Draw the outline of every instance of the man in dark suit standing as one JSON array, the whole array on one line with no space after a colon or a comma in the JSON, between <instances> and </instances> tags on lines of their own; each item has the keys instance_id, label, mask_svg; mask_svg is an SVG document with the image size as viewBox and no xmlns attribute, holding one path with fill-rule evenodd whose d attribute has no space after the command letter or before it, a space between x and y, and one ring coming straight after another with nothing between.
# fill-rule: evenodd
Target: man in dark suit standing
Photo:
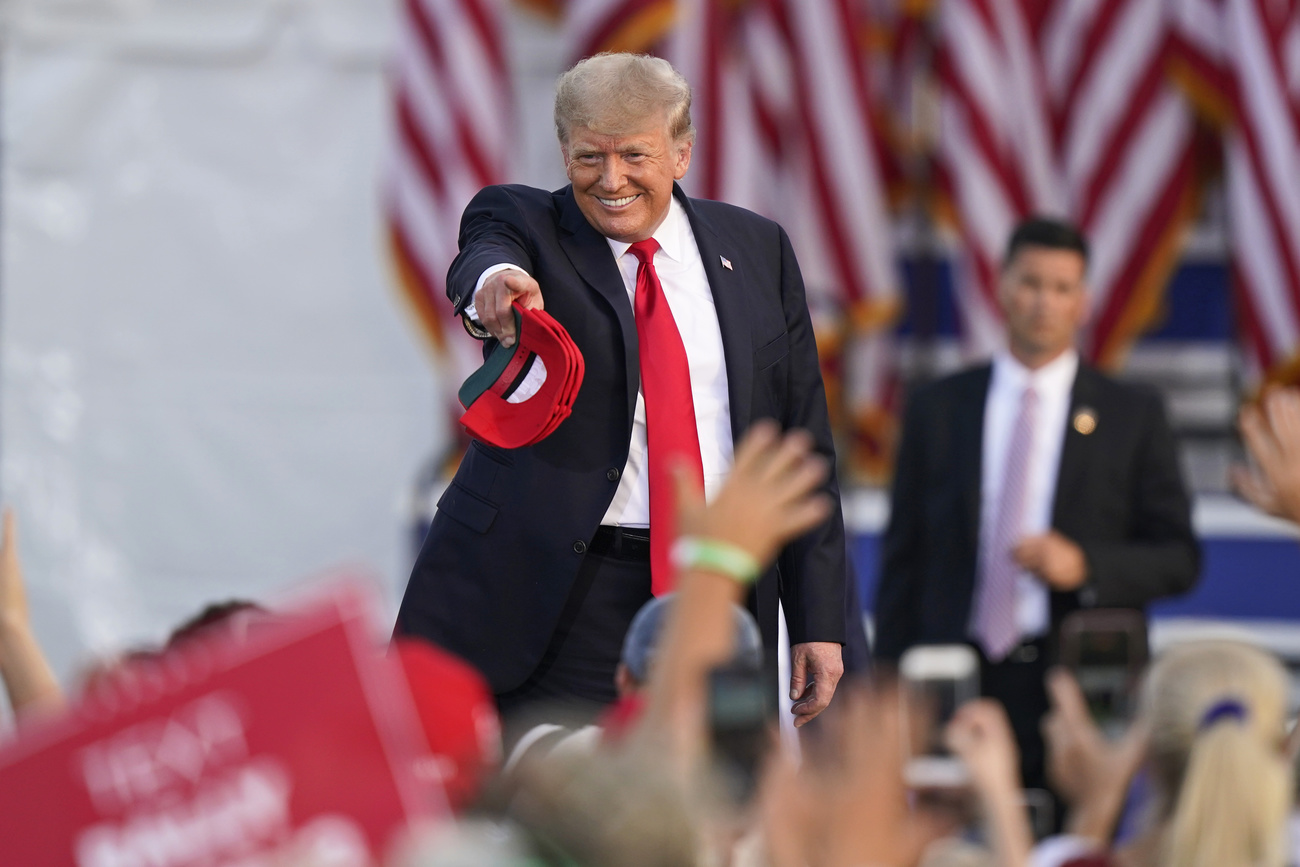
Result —
<instances>
[{"instance_id":1,"label":"man in dark suit standing","mask_svg":"<svg viewBox=\"0 0 1300 867\"><path fill-rule=\"evenodd\" d=\"M567 330L584 357L586 374L570 417L539 444L509 451L474 441L443 497L407 587L396 629L425 636L465 657L486 674L505 713L538 701L569 700L595 707L614 699L614 673L626 627L644 602L671 586L668 467L680 461L711 494L728 475L733 447L753 420L768 417L811 433L818 451L834 461L827 409L800 271L786 234L777 224L731 205L686 198L676 184L689 168L693 139L689 85L665 60L622 53L588 58L559 78L555 106L556 131L571 184L553 193L516 185L484 188L469 205L462 220L459 254L448 275L448 295L473 334L510 347L516 339L511 304L544 309ZM837 505L828 521L786 548L757 586L754 606L769 643L775 643L777 600L783 604L792 646L791 694L798 725L827 707L841 674L847 566L838 492L832 473L827 489ZM514 394L525 394L536 371L528 372Z\"/></svg>"},{"instance_id":2,"label":"man in dark suit standing","mask_svg":"<svg viewBox=\"0 0 1300 867\"><path fill-rule=\"evenodd\" d=\"M912 645L969 642L980 652L983 691L1006 705L1019 741L1026 786L1043 787L1044 759L1039 724L1047 706L1043 677L1054 654L1054 630L1066 614L1081 607L1143 608L1152 600L1188 591L1197 579L1200 553L1190 525L1190 507L1161 400L1153 391L1116 382L1079 361L1074 342L1088 316L1087 243L1075 227L1037 217L1021 223L1010 237L997 294L1006 321L1007 347L991 361L920 388L909 400L897 462L874 611L876 658L893 662Z\"/></svg>"}]
</instances>

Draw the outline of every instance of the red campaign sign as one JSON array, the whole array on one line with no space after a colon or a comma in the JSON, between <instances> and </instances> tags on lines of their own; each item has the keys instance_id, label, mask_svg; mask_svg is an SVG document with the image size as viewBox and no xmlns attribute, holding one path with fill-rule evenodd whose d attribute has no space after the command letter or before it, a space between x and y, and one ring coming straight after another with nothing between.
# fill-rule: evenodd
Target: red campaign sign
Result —
<instances>
[{"instance_id":1,"label":"red campaign sign","mask_svg":"<svg viewBox=\"0 0 1300 867\"><path fill-rule=\"evenodd\" d=\"M0 750L0 863L6 867L279 867L286 864L327 864L331 867L364 867L379 862L400 830L413 820L446 812L442 794L416 784L412 762L424 749L409 694L395 661L383 656L370 635L364 594L344 587L305 613L258 631L245 641L199 637L158 662L136 666L96 689L64 717L34 725Z\"/></svg>"}]
</instances>

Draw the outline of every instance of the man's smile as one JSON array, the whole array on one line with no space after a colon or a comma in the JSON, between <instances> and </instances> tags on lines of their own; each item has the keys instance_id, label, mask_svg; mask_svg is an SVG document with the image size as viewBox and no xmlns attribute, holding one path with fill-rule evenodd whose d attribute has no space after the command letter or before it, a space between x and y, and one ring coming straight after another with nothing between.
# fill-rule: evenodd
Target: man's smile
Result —
<instances>
[{"instance_id":1,"label":"man's smile","mask_svg":"<svg viewBox=\"0 0 1300 867\"><path fill-rule=\"evenodd\" d=\"M604 198L596 196L597 200L603 205L608 208L621 208L631 203L639 197L639 193L621 198L613 199Z\"/></svg>"}]
</instances>

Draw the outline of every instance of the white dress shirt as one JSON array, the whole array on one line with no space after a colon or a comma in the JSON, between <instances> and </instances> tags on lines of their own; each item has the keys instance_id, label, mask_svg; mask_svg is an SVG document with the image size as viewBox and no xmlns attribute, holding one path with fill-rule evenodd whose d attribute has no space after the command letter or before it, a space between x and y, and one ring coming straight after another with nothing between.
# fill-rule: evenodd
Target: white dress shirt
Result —
<instances>
[{"instance_id":1,"label":"white dress shirt","mask_svg":"<svg viewBox=\"0 0 1300 867\"><path fill-rule=\"evenodd\" d=\"M653 263L687 354L704 477L706 499L711 499L726 478L734 462L728 384L721 333L712 294L690 223L680 202L674 197L663 222L651 236L661 245ZM649 511L646 420L643 392L637 394L628 459L622 471L619 486L601 524L643 528L649 526ZM631 244L607 238L634 310L636 277L639 261L629 250ZM539 378L535 382L523 381L510 398L516 401L531 395L541 383ZM476 284L475 294L490 275L516 266L501 264L485 270ZM529 379L534 379L538 371L530 371ZM475 317L472 305L466 312Z\"/></svg>"},{"instance_id":2,"label":"white dress shirt","mask_svg":"<svg viewBox=\"0 0 1300 867\"><path fill-rule=\"evenodd\" d=\"M1023 536L1039 535L1050 530L1061 452L1067 427L1071 392L1079 364L1078 354L1072 348L1039 369L1031 371L1005 351L995 357L984 412L982 450L980 552L977 580L982 580L984 569L983 553L989 544L1001 492L1009 442L1025 389L1032 384L1038 396L1026 483L1023 525ZM1023 640L1045 635L1050 628L1049 591L1042 581L1023 570L1017 581L1017 623Z\"/></svg>"}]
</instances>

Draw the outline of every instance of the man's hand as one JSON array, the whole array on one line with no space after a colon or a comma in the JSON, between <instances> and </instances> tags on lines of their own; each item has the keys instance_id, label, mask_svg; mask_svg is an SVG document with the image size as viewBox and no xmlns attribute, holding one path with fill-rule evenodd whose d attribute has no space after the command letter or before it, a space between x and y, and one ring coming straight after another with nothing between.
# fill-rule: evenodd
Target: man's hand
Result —
<instances>
[{"instance_id":1,"label":"man's hand","mask_svg":"<svg viewBox=\"0 0 1300 867\"><path fill-rule=\"evenodd\" d=\"M532 276L519 270L509 269L492 274L482 285L474 297L474 305L480 324L505 347L513 346L516 338L514 317L512 306L517 301L524 309L544 309L540 286Z\"/></svg>"},{"instance_id":2,"label":"man's hand","mask_svg":"<svg viewBox=\"0 0 1300 867\"><path fill-rule=\"evenodd\" d=\"M8 695L11 706L16 714L24 716L34 710L62 707L62 691L32 631L22 569L18 554L15 521L12 511L6 507L3 513L3 534L0 538L0 681Z\"/></svg>"},{"instance_id":3,"label":"man's hand","mask_svg":"<svg viewBox=\"0 0 1300 867\"><path fill-rule=\"evenodd\" d=\"M1053 590L1060 591L1076 590L1084 584L1088 576L1087 562L1082 550L1076 543L1053 529L1045 534L1025 538L1014 548L1013 555L1018 564L1038 577Z\"/></svg>"},{"instance_id":4,"label":"man's hand","mask_svg":"<svg viewBox=\"0 0 1300 867\"><path fill-rule=\"evenodd\" d=\"M795 702L791 710L795 715L794 726L801 727L813 719L829 705L844 671L841 645L835 642L807 642L793 645L791 649L791 675L790 698Z\"/></svg>"},{"instance_id":5,"label":"man's hand","mask_svg":"<svg viewBox=\"0 0 1300 867\"><path fill-rule=\"evenodd\" d=\"M855 685L845 690L838 713L828 718L824 738L806 752L800 766L781 750L769 765L758 794L759 819L769 863L775 867L844 867L848 865L887 865L891 867L912 867L932 840L958 831L945 817L911 807L904 785L905 741L901 731L900 696L891 688L873 694Z\"/></svg>"},{"instance_id":6,"label":"man's hand","mask_svg":"<svg viewBox=\"0 0 1300 867\"><path fill-rule=\"evenodd\" d=\"M998 702L988 699L978 699L966 703L958 709L944 732L945 742L949 749L964 762L978 791L984 796L1009 793L1018 796L1020 787L1019 768L1019 755L1014 735L1004 709Z\"/></svg>"},{"instance_id":7,"label":"man's hand","mask_svg":"<svg viewBox=\"0 0 1300 867\"><path fill-rule=\"evenodd\" d=\"M962 761L970 772L974 789L987 822L997 863L1005 865L1027 865L1033 844L1033 837L1022 802L1018 752L1013 732L1005 711L998 702L988 699L979 699L961 705L944 732L945 743Z\"/></svg>"},{"instance_id":8,"label":"man's hand","mask_svg":"<svg viewBox=\"0 0 1300 867\"><path fill-rule=\"evenodd\" d=\"M1054 789L1069 806L1069 832L1103 842L1109 842L1123 805L1129 783L1145 755L1147 740L1146 727L1140 719L1117 744L1108 742L1091 719L1085 698L1078 683L1068 671L1058 668L1049 672L1046 684L1052 710L1043 718L1042 731L1047 747L1047 775Z\"/></svg>"},{"instance_id":9,"label":"man's hand","mask_svg":"<svg viewBox=\"0 0 1300 867\"><path fill-rule=\"evenodd\" d=\"M813 450L813 438L804 430L783 432L775 422L764 418L752 424L736 449L732 471L712 502L705 504L703 492L695 488L682 466L673 467L677 486L678 529L681 535L698 536L725 542L743 549L766 567L786 543L823 522L832 511L832 501L820 490L831 472L828 461Z\"/></svg>"},{"instance_id":10,"label":"man's hand","mask_svg":"<svg viewBox=\"0 0 1300 867\"><path fill-rule=\"evenodd\" d=\"M1300 524L1300 390L1293 388L1276 388L1267 391L1258 403L1244 407L1240 412L1238 422L1244 442L1258 469L1254 470L1241 466L1233 467L1232 480L1238 494L1266 513Z\"/></svg>"},{"instance_id":11,"label":"man's hand","mask_svg":"<svg viewBox=\"0 0 1300 867\"><path fill-rule=\"evenodd\" d=\"M0 638L8 632L27 629L29 616L23 574L18 555L16 534L12 509L6 508L3 512L3 534L0 540Z\"/></svg>"}]
</instances>

